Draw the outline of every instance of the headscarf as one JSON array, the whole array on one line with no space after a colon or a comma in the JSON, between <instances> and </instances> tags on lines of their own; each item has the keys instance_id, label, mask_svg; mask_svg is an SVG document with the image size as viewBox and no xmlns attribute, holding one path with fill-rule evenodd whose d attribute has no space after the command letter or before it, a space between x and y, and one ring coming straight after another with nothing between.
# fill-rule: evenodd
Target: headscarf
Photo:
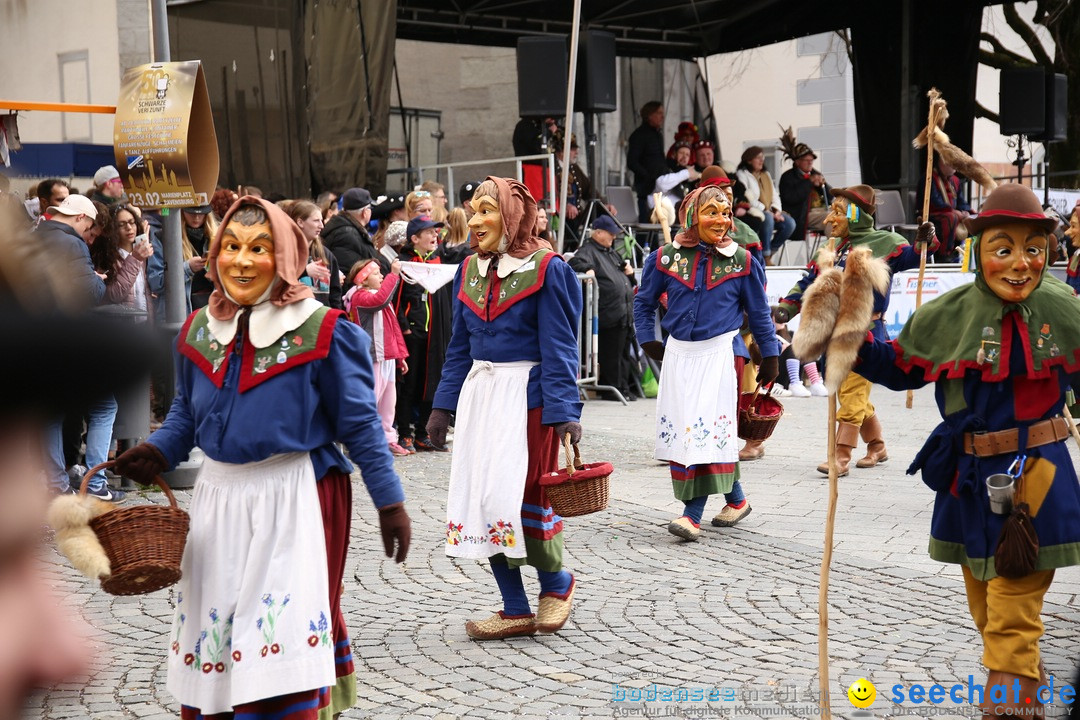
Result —
<instances>
[{"instance_id":1,"label":"headscarf","mask_svg":"<svg viewBox=\"0 0 1080 720\"><path fill-rule=\"evenodd\" d=\"M223 234L234 214L244 205L254 205L262 208L268 218L274 243L274 253L276 268L276 278L271 290L269 300L273 305L281 307L314 297L311 287L298 281L306 266L308 254L308 245L298 225L278 206L261 198L248 195L236 200L225 214L213 239L208 254L206 268L208 276L215 288L209 299L208 311L212 317L222 321L230 321L241 307L227 297L218 276L217 261L221 246Z\"/></svg>"},{"instance_id":2,"label":"headscarf","mask_svg":"<svg viewBox=\"0 0 1080 720\"><path fill-rule=\"evenodd\" d=\"M550 248L550 244L533 234L536 225L537 207L536 202L525 185L515 179L488 176L487 180L494 182L497 188L499 208L503 225L504 235L509 240L504 254L521 259L527 258L541 248ZM492 257L498 254L485 251L479 248L478 242L473 236L470 241L470 247L475 250L481 259Z\"/></svg>"},{"instance_id":3,"label":"headscarf","mask_svg":"<svg viewBox=\"0 0 1080 720\"><path fill-rule=\"evenodd\" d=\"M678 210L677 219L679 231L674 240L684 247L693 247L699 243L697 212L701 197L710 187L714 188L716 198L723 198L727 202L727 195L719 184L714 182L691 191L683 200ZM734 223L727 233L731 235L734 230ZM710 198L714 196L713 192L709 192Z\"/></svg>"}]
</instances>

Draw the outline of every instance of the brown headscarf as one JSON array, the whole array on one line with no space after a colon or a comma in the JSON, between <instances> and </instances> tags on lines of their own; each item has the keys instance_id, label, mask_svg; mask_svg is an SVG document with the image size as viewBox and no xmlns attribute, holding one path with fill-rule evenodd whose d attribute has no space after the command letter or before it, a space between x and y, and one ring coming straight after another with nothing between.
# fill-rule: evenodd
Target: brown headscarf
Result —
<instances>
[{"instance_id":1,"label":"brown headscarf","mask_svg":"<svg viewBox=\"0 0 1080 720\"><path fill-rule=\"evenodd\" d=\"M550 243L534 235L537 213L536 202L525 185L514 179L488 176L487 180L494 182L498 191L498 202L505 235L509 240L505 254L518 258L526 258L542 248L550 248ZM497 255L480 249L477 241L474 236L469 243L481 258Z\"/></svg>"},{"instance_id":2,"label":"brown headscarf","mask_svg":"<svg viewBox=\"0 0 1080 720\"><path fill-rule=\"evenodd\" d=\"M273 238L277 280L271 292L270 301L277 306L288 305L307 298L314 298L312 288L298 281L307 263L308 251L307 242L297 224L277 205L255 196L243 196L233 203L224 216L209 249L206 267L207 273L215 288L209 299L208 311L214 318L224 321L230 320L239 309L238 305L226 296L219 280L216 261L220 251L223 234L233 215L243 206L252 205L262 208L268 217Z\"/></svg>"},{"instance_id":3,"label":"brown headscarf","mask_svg":"<svg viewBox=\"0 0 1080 720\"><path fill-rule=\"evenodd\" d=\"M721 198L728 199L722 185L712 183L702 186L688 193L681 203L677 215L677 220L679 231L675 239L682 245L690 247L695 246L700 242L697 213L700 204L710 199Z\"/></svg>"}]
</instances>

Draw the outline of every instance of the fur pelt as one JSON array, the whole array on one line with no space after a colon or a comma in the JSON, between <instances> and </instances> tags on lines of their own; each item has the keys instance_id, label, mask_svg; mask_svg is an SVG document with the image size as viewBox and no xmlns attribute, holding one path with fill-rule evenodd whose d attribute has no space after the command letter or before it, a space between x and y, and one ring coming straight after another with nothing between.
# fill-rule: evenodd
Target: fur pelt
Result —
<instances>
[{"instance_id":1,"label":"fur pelt","mask_svg":"<svg viewBox=\"0 0 1080 720\"><path fill-rule=\"evenodd\" d=\"M852 249L848 254L839 297L840 311L836 318L836 323L827 347L827 363L825 384L830 393L835 393L854 365L859 350L865 341L867 330L871 327L874 301L874 289L883 294L888 291L891 276L888 266L884 261L873 257L872 251L865 247Z\"/></svg>"},{"instance_id":2,"label":"fur pelt","mask_svg":"<svg viewBox=\"0 0 1080 720\"><path fill-rule=\"evenodd\" d=\"M953 144L943 129L948 116L947 104L936 89L932 89L927 93L935 110L935 126L932 130L933 150L941 155L949 165L955 168L957 172L982 186L988 192L997 187L997 183L986 169L972 157ZM913 141L914 148L920 149L926 146L930 128L926 126Z\"/></svg>"},{"instance_id":3,"label":"fur pelt","mask_svg":"<svg viewBox=\"0 0 1080 720\"><path fill-rule=\"evenodd\" d=\"M836 323L840 308L843 273L838 267L828 267L808 288L803 298L800 324L794 336L792 350L803 362L811 362L816 360L825 352Z\"/></svg>"},{"instance_id":4,"label":"fur pelt","mask_svg":"<svg viewBox=\"0 0 1080 720\"><path fill-rule=\"evenodd\" d=\"M668 227L672 227L675 223L676 217L676 211L669 198L663 197L659 206L655 207L652 212L651 217L652 222L658 224L663 224L665 220ZM663 213L663 219L661 218L659 213Z\"/></svg>"},{"instance_id":5,"label":"fur pelt","mask_svg":"<svg viewBox=\"0 0 1080 720\"><path fill-rule=\"evenodd\" d=\"M110 505L93 497L76 495L61 495L51 503L47 516L48 524L55 530L58 550L67 558L76 569L91 579L106 578L111 574L110 561L96 535L89 525L91 520L113 509Z\"/></svg>"}]
</instances>

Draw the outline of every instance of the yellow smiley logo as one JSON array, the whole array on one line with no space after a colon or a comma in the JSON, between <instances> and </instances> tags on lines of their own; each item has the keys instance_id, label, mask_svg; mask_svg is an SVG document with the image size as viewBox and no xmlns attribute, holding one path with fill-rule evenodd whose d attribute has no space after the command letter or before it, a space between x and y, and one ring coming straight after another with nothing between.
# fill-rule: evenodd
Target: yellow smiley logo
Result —
<instances>
[{"instance_id":1,"label":"yellow smiley logo","mask_svg":"<svg viewBox=\"0 0 1080 720\"><path fill-rule=\"evenodd\" d=\"M872 683L864 678L860 678L848 688L848 697L851 704L857 708L866 708L873 704L876 697L876 688Z\"/></svg>"}]
</instances>

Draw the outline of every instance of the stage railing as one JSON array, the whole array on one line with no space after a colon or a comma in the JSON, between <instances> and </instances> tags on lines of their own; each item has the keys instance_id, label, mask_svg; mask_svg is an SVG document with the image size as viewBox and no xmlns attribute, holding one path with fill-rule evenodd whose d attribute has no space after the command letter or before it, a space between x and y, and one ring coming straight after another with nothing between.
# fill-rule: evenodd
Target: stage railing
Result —
<instances>
[{"instance_id":1,"label":"stage railing","mask_svg":"<svg viewBox=\"0 0 1080 720\"><path fill-rule=\"evenodd\" d=\"M449 207L454 207L458 204L455 197L459 185L455 180L455 169L483 167L483 171L471 173L465 180L480 180L489 175L502 175L504 171L500 166L512 165L514 169L514 178L523 182L523 164L527 162L540 161L544 168L547 179L546 186L548 190L545 207L551 209L556 207L555 188L555 173L554 156L548 152L534 155L506 157L444 163L405 168L394 168L387 171L388 175L405 174L407 178L407 185L414 186L422 184L427 176L435 178L439 171L445 171L447 179L446 184L447 203Z\"/></svg>"}]
</instances>

